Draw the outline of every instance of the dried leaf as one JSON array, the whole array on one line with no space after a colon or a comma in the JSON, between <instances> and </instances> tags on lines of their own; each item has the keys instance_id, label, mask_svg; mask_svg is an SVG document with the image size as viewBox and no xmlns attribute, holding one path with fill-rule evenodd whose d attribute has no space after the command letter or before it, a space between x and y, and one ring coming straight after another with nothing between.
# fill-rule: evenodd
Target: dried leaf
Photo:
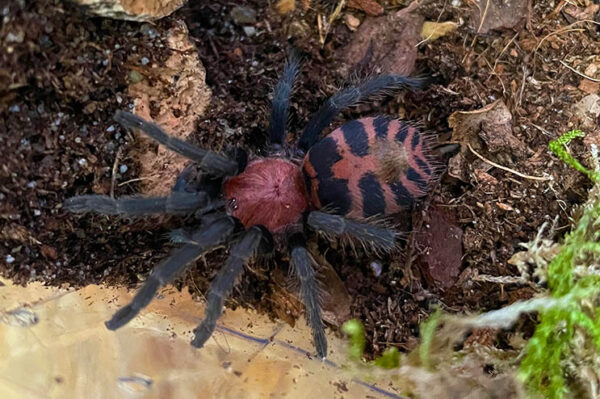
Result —
<instances>
[{"instance_id":1,"label":"dried leaf","mask_svg":"<svg viewBox=\"0 0 600 399\"><path fill-rule=\"evenodd\" d=\"M280 0L276 3L275 7L278 13L282 15L284 15L290 12L295 10L295 0Z\"/></svg>"},{"instance_id":2,"label":"dried leaf","mask_svg":"<svg viewBox=\"0 0 600 399\"><path fill-rule=\"evenodd\" d=\"M421 39L424 40L433 41L450 33L456 30L458 26L455 22L449 21L444 22L440 23L436 22L426 21L423 24L421 32Z\"/></svg>"}]
</instances>

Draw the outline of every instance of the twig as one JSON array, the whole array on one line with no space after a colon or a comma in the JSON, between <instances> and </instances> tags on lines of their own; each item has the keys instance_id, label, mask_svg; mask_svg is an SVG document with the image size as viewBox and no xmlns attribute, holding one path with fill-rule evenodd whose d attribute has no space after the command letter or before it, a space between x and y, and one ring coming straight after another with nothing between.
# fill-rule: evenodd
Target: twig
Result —
<instances>
[{"instance_id":1,"label":"twig","mask_svg":"<svg viewBox=\"0 0 600 399\"><path fill-rule=\"evenodd\" d=\"M121 147L119 147L116 153L114 162L112 168L111 184L110 193L110 197L114 199L114 194L116 181L117 169L117 165L119 161L121 153Z\"/></svg>"},{"instance_id":2,"label":"twig","mask_svg":"<svg viewBox=\"0 0 600 399\"><path fill-rule=\"evenodd\" d=\"M487 0L485 8L481 17L479 26L469 47L469 49L467 53L463 58L461 62L462 63L464 63L468 56L470 55L473 48L475 44L477 38L483 26L485 20L487 16L488 11L491 0ZM481 12L481 9L478 5L478 7Z\"/></svg>"},{"instance_id":3,"label":"twig","mask_svg":"<svg viewBox=\"0 0 600 399\"><path fill-rule=\"evenodd\" d=\"M135 182L147 180L154 178L152 177L141 177L137 178L134 178L118 184L119 187Z\"/></svg>"},{"instance_id":4,"label":"twig","mask_svg":"<svg viewBox=\"0 0 600 399\"><path fill-rule=\"evenodd\" d=\"M499 60L500 58L509 47L512 44L519 34L519 32L517 32L505 46L501 51L499 55L496 58L492 69L495 71Z\"/></svg>"},{"instance_id":5,"label":"twig","mask_svg":"<svg viewBox=\"0 0 600 399\"><path fill-rule=\"evenodd\" d=\"M569 65L565 62L561 60L559 62L564 66L566 67L580 76L591 81L596 82L600 82L600 79L593 78L578 71L574 68Z\"/></svg>"},{"instance_id":6,"label":"twig","mask_svg":"<svg viewBox=\"0 0 600 399\"><path fill-rule=\"evenodd\" d=\"M467 146L471 152L483 161L493 166L503 170L514 174L523 178L539 181L548 181L553 179L550 177L542 177L527 175L514 170L496 163L487 159L475 151L469 143L467 143Z\"/></svg>"}]
</instances>

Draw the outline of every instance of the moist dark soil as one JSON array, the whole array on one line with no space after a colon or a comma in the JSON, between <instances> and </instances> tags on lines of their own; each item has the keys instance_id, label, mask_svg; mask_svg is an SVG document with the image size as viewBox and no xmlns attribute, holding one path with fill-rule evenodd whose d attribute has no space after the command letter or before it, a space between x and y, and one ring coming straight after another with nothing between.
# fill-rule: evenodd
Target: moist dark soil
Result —
<instances>
[{"instance_id":1,"label":"moist dark soil","mask_svg":"<svg viewBox=\"0 0 600 399\"><path fill-rule=\"evenodd\" d=\"M259 154L266 140L270 94L291 47L303 54L303 63L290 111L291 140L297 139L310 114L347 79L340 74L334 52L352 41L354 33L341 20L335 21L322 46L316 21L319 14L328 15L332 10L326 3L304 10L298 1L297 9L283 17L260 1L234 2L257 11L253 31L236 24L230 15L234 4L226 1L194 2L152 25L85 16L77 6L56 0L14 1L0 8L0 144L4 157L0 171L0 273L22 284L35 280L54 285L82 286L91 283L136 286L173 247L166 236L170 228L194 222L187 219L153 218L122 220L95 215L73 216L62 211L62 201L76 194L114 191L115 197L139 193L138 161L129 154L135 138L112 121L114 111L130 107L126 88L134 77L128 56L135 53L142 62L161 63L168 55L163 36L176 19L185 20L206 71L206 82L213 92L211 104L191 140L207 148L220 149L223 143L214 136L227 130L228 145L239 145ZM447 119L456 110L476 110L502 98L512 114L513 133L531 150L527 159L514 159L510 167L528 175L555 177L551 182L523 178L497 168L489 168L485 181L472 174L464 182L443 172L425 200L400 218L408 237L398 253L380 258L318 241L318 249L337 272L351 297L351 315L366 324L369 354L376 354L392 344L404 350L414 347L419 325L436 305L452 312L482 312L534 295L528 286L473 281L473 272L498 277L520 275L507 261L523 243L533 239L542 224L558 218L556 232L568 231L570 210L586 199L586 180L547 152L548 141L577 125L572 106L588 93L578 88L583 78L561 65L560 61L583 54L599 54L596 29L581 25L579 30L552 34L572 22L563 12L554 12L548 1L530 7L524 28L477 34L467 23L440 39L419 45L417 72L434 76L436 83L423 92L398 94L385 100L362 104L338 116L332 129L357 116L391 114L415 121L441 144L450 140L451 132ZM461 276L446 289L423 275L419 261L422 249L414 245L410 232L421 224L431 205L442 210L463 233ZM233 295L230 305L250 306L275 317L281 311L273 293L280 288L269 277L275 269L287 270L287 259L279 254L272 261L250 267ZM199 295L204 293L227 253L223 250L204 258L179 281ZM460 21L467 5L455 9L439 0L424 4L419 11L429 21ZM576 156L586 153L584 145L576 143L569 148ZM382 273L377 277L369 265L375 260L382 264ZM346 10L362 20L366 17L358 10ZM387 14L400 7L384 3ZM115 165L120 173L115 183Z\"/></svg>"}]
</instances>

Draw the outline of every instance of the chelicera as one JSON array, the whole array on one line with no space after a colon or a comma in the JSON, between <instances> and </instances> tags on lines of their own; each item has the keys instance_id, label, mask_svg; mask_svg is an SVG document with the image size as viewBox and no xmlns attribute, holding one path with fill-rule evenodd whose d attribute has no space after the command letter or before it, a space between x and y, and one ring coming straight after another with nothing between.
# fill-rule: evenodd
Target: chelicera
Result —
<instances>
[{"instance_id":1,"label":"chelicera","mask_svg":"<svg viewBox=\"0 0 600 399\"><path fill-rule=\"evenodd\" d=\"M175 279L186 267L206 252L228 243L230 250L229 257L210 285L204 319L194 331L193 346L202 347L214 331L226 299L248 260L282 247L289 251L291 268L300 282L300 292L318 356L326 358L327 344L319 302L318 285L313 267L315 261L305 246L306 236L312 231L331 237L349 237L377 250L389 251L394 248L397 234L394 229L375 223L375 219L395 214L424 195L433 174L423 137L417 129L402 121L381 116L352 120L320 140L321 133L341 110L389 89L418 89L424 85L425 79L398 75L385 75L373 78L357 86L344 89L329 98L309 121L297 145L287 145L286 138L288 105L299 63L295 57L290 57L275 88L269 130L270 145L265 156L249 156L243 151L237 151L235 159L199 148L168 135L158 126L130 113L118 111L114 119L127 129L138 129L161 144L192 161L177 179L168 197L126 197L115 199L102 195L85 195L69 198L64 207L71 212L92 212L130 217L154 214L194 214L199 223L196 229L174 231L171 239L183 245L156 267L130 303L118 311L106 324L111 331L120 328L136 316L153 298L159 288Z\"/></svg>"}]
</instances>

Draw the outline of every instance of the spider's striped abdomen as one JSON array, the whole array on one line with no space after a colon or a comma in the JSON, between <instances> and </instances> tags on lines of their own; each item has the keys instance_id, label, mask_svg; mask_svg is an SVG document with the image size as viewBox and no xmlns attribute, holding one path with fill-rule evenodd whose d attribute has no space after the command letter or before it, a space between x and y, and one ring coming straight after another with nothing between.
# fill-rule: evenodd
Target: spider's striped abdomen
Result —
<instances>
[{"instance_id":1,"label":"spider's striped abdomen","mask_svg":"<svg viewBox=\"0 0 600 399\"><path fill-rule=\"evenodd\" d=\"M381 116L350 121L322 139L311 148L304 159L303 170L311 203L316 210L327 206L339 214L355 218L364 218L377 215L390 215L410 206L418 198L424 196L432 176L432 168L428 159L422 134L415 128L399 120Z\"/></svg>"}]
</instances>

